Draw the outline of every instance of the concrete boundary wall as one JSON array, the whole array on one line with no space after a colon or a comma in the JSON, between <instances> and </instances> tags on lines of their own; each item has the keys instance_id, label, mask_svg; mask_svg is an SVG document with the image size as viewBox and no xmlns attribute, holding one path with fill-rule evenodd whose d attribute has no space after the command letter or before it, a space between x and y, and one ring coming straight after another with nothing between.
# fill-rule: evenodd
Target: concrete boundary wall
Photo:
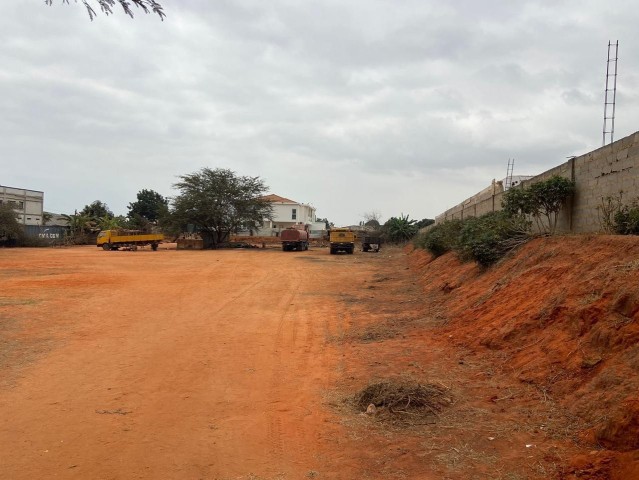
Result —
<instances>
[{"instance_id":1,"label":"concrete boundary wall","mask_svg":"<svg viewBox=\"0 0 639 480\"><path fill-rule=\"evenodd\" d=\"M545 180L554 175L559 175L575 181L576 193L560 213L558 221L558 231L580 233L597 232L601 230L598 208L604 198L617 195L623 190L623 203L628 203L639 197L639 131L627 137L588 153L571 159L564 163L521 183L525 186ZM436 224L450 219L462 219L472 216L479 216L489 212L501 210L501 203L504 192L502 184L493 180L492 185L444 212L436 217Z\"/></svg>"}]
</instances>

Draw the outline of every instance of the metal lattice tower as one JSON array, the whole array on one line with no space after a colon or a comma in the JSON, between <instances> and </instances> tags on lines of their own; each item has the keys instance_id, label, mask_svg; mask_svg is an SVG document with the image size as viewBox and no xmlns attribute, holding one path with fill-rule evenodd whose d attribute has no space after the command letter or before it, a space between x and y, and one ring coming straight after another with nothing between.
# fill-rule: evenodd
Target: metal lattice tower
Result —
<instances>
[{"instance_id":1,"label":"metal lattice tower","mask_svg":"<svg viewBox=\"0 0 639 480\"><path fill-rule=\"evenodd\" d=\"M504 190L506 190L512 187L512 179L514 167L514 158L512 159L508 159L507 173L506 178L506 182L505 180L506 185L504 185Z\"/></svg>"},{"instance_id":2,"label":"metal lattice tower","mask_svg":"<svg viewBox=\"0 0 639 480\"><path fill-rule=\"evenodd\" d=\"M608 49L608 55L606 73L605 90L604 111L603 134L603 144L605 147L608 137L611 144L614 140L615 109L616 95L617 73L618 51L619 42L613 43L609 40ZM611 59L611 54L615 56Z\"/></svg>"}]
</instances>

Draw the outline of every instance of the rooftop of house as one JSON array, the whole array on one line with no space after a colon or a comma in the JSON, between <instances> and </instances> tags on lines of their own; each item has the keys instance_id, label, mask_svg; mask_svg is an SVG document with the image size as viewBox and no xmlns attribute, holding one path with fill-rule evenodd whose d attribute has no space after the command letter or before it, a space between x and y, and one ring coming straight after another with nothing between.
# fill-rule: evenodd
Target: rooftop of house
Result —
<instances>
[{"instance_id":1,"label":"rooftop of house","mask_svg":"<svg viewBox=\"0 0 639 480\"><path fill-rule=\"evenodd\" d=\"M284 203L299 204L299 202L294 201L278 195L273 194L269 194L262 197L262 199L275 203Z\"/></svg>"}]
</instances>

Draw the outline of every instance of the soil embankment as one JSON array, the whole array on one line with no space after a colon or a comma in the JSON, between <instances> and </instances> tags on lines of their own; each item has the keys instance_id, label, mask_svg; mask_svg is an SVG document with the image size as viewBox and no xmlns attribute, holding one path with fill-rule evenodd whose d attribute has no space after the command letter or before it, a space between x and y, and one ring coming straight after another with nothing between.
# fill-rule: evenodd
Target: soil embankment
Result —
<instances>
[{"instance_id":1,"label":"soil embankment","mask_svg":"<svg viewBox=\"0 0 639 480\"><path fill-rule=\"evenodd\" d=\"M639 287L639 243L636 237L601 236L576 236L535 240L490 270L484 271L472 264L460 264L452 253L436 259L423 251L414 251L409 256L412 267L418 274L431 309L438 310L446 318L440 332L450 337L455 344L476 352L489 351L502 360L501 367L521 382L539 390L545 399L554 401L574 417L578 444L594 450L591 455L573 457L563 470L566 478L639 478Z\"/></svg>"}]
</instances>

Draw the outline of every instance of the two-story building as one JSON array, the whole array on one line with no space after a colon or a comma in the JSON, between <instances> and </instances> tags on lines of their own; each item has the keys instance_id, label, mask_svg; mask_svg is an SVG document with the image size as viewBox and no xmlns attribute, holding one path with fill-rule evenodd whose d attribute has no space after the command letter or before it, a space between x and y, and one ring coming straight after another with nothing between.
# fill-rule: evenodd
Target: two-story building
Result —
<instances>
[{"instance_id":1,"label":"two-story building","mask_svg":"<svg viewBox=\"0 0 639 480\"><path fill-rule=\"evenodd\" d=\"M273 209L273 216L272 220L265 219L258 235L267 236L278 236L280 231L289 227L300 224L304 225L316 223L316 208L310 205L297 202L274 194L263 196L262 198L271 202Z\"/></svg>"},{"instance_id":2,"label":"two-story building","mask_svg":"<svg viewBox=\"0 0 639 480\"><path fill-rule=\"evenodd\" d=\"M13 207L18 216L18 221L24 225L41 225L43 220L43 212L44 192L5 186L0 185L0 204L7 204Z\"/></svg>"}]
</instances>

